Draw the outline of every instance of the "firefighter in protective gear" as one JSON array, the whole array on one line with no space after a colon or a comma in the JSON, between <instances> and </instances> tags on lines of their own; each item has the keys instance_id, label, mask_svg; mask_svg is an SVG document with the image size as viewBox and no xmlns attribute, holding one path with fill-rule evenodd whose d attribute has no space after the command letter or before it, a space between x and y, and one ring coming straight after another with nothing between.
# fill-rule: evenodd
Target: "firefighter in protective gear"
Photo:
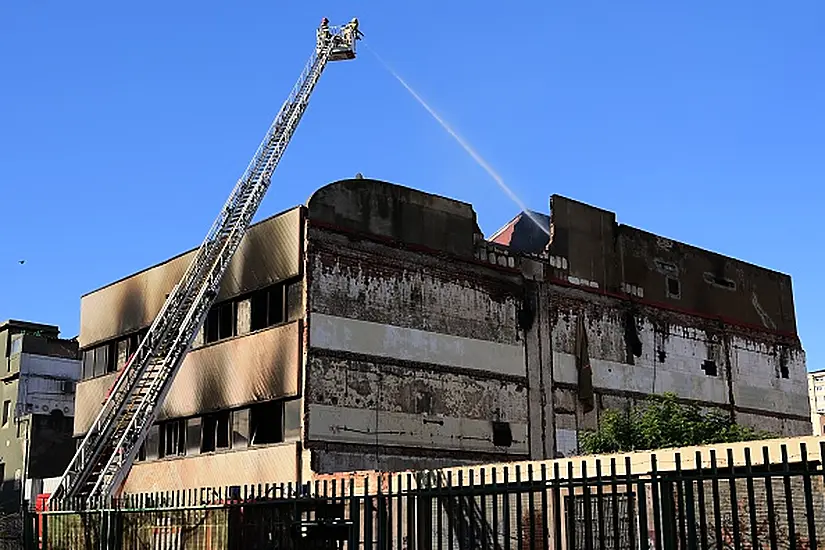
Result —
<instances>
[{"instance_id":1,"label":"firefighter in protective gear","mask_svg":"<svg viewBox=\"0 0 825 550\"><path fill-rule=\"evenodd\" d=\"M358 29L359 23L357 18L353 18L345 27L345 37L348 42L358 40L363 37L363 33Z\"/></svg>"},{"instance_id":2,"label":"firefighter in protective gear","mask_svg":"<svg viewBox=\"0 0 825 550\"><path fill-rule=\"evenodd\" d=\"M331 34L329 28L329 22L328 18L324 17L319 28L317 32L317 36L316 53L320 53L331 38Z\"/></svg>"}]
</instances>

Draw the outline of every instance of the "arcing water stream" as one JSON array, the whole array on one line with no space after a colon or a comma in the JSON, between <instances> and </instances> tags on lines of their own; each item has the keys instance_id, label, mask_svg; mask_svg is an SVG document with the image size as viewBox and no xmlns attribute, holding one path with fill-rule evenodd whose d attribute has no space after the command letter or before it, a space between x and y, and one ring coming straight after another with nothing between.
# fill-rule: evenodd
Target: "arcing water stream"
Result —
<instances>
[{"instance_id":1,"label":"arcing water stream","mask_svg":"<svg viewBox=\"0 0 825 550\"><path fill-rule=\"evenodd\" d=\"M539 227L550 237L549 227L538 218L511 189L498 174L473 148L468 142L464 139L432 108L428 105L420 95L416 93L406 81L399 75L371 48L367 46L379 61L399 82L429 113L459 144L490 176L513 202Z\"/></svg>"}]
</instances>

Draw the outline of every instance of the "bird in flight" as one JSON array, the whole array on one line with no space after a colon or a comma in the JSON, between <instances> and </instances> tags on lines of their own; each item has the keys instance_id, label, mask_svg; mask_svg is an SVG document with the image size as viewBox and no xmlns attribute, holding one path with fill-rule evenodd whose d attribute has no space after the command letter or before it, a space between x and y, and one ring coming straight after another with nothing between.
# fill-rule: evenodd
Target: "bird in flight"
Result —
<instances>
[{"instance_id":1,"label":"bird in flight","mask_svg":"<svg viewBox=\"0 0 825 550\"><path fill-rule=\"evenodd\" d=\"M19 260L18 263L22 265L23 264L25 263L25 260Z\"/></svg>"}]
</instances>

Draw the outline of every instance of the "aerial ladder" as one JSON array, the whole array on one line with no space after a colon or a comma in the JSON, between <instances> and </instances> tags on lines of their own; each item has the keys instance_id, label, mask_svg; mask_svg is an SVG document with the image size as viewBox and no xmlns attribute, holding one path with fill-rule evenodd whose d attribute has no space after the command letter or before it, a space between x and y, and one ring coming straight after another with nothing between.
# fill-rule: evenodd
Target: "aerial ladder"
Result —
<instances>
[{"instance_id":1,"label":"aerial ladder","mask_svg":"<svg viewBox=\"0 0 825 550\"><path fill-rule=\"evenodd\" d=\"M122 370L96 418L78 448L54 492L50 495L48 505L53 508L72 509L104 506L118 493L190 347L218 293L220 282L270 184L271 178L307 107L310 97L328 62L353 59L356 51L356 42L361 36L356 18L341 27L332 27L325 17L316 33L316 48L242 176L238 181L183 276L171 292L136 350Z\"/></svg>"}]
</instances>

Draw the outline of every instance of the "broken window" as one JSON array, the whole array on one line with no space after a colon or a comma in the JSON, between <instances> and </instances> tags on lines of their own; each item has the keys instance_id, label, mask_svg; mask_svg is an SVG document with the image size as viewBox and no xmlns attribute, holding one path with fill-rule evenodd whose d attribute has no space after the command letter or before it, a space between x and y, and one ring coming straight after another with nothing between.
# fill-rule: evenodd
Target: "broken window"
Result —
<instances>
[{"instance_id":1,"label":"broken window","mask_svg":"<svg viewBox=\"0 0 825 550\"><path fill-rule=\"evenodd\" d=\"M657 258L654 262L657 268L661 273L670 274L678 274L678 266L674 263L658 259Z\"/></svg>"},{"instance_id":2,"label":"broken window","mask_svg":"<svg viewBox=\"0 0 825 550\"><path fill-rule=\"evenodd\" d=\"M299 438L301 433L302 405L302 399L292 399L284 402L284 439Z\"/></svg>"},{"instance_id":3,"label":"broken window","mask_svg":"<svg viewBox=\"0 0 825 550\"><path fill-rule=\"evenodd\" d=\"M667 296L670 298L680 298L681 292L680 286L680 282L678 279L671 277L666 277L667 287Z\"/></svg>"},{"instance_id":4,"label":"broken window","mask_svg":"<svg viewBox=\"0 0 825 550\"><path fill-rule=\"evenodd\" d=\"M281 283L256 292L250 297L251 307L251 331L258 330L284 322L285 318L285 286Z\"/></svg>"},{"instance_id":5,"label":"broken window","mask_svg":"<svg viewBox=\"0 0 825 550\"><path fill-rule=\"evenodd\" d=\"M302 317L303 315L303 279L299 279L287 285L285 294L286 304L285 303L286 317L286 321L293 321Z\"/></svg>"},{"instance_id":6,"label":"broken window","mask_svg":"<svg viewBox=\"0 0 825 550\"><path fill-rule=\"evenodd\" d=\"M705 360L702 365L702 369L706 375L711 376L717 376L717 366L715 361L711 360Z\"/></svg>"},{"instance_id":7,"label":"broken window","mask_svg":"<svg viewBox=\"0 0 825 550\"><path fill-rule=\"evenodd\" d=\"M128 355L128 350L129 338L128 337L118 341L116 345L116 364L115 366L116 370L119 370L125 366Z\"/></svg>"},{"instance_id":8,"label":"broken window","mask_svg":"<svg viewBox=\"0 0 825 550\"><path fill-rule=\"evenodd\" d=\"M160 450L159 454L160 458L171 456L183 455L185 452L186 420L174 420L161 424L160 429Z\"/></svg>"},{"instance_id":9,"label":"broken window","mask_svg":"<svg viewBox=\"0 0 825 550\"><path fill-rule=\"evenodd\" d=\"M191 418L187 420L186 454L195 455L200 451L201 445L201 435L202 419L198 417L196 418Z\"/></svg>"},{"instance_id":10,"label":"broken window","mask_svg":"<svg viewBox=\"0 0 825 550\"><path fill-rule=\"evenodd\" d=\"M283 441L283 401L274 401L255 405L250 408L250 444L257 445L276 443Z\"/></svg>"},{"instance_id":11,"label":"broken window","mask_svg":"<svg viewBox=\"0 0 825 550\"><path fill-rule=\"evenodd\" d=\"M145 441L146 460L153 460L158 459L160 447L160 429L159 425L152 425L150 428Z\"/></svg>"},{"instance_id":12,"label":"broken window","mask_svg":"<svg viewBox=\"0 0 825 550\"><path fill-rule=\"evenodd\" d=\"M116 368L119 370L124 367L129 360L136 352L141 342L148 332L148 329L142 329L137 332L123 338L118 347L118 355Z\"/></svg>"},{"instance_id":13,"label":"broken window","mask_svg":"<svg viewBox=\"0 0 825 550\"><path fill-rule=\"evenodd\" d=\"M232 417L232 422L233 426L232 433L232 448L244 448L248 446L250 433L249 424L249 409L241 409L233 412Z\"/></svg>"},{"instance_id":14,"label":"broken window","mask_svg":"<svg viewBox=\"0 0 825 550\"><path fill-rule=\"evenodd\" d=\"M220 411L203 417L202 422L201 453L212 452L218 449L230 448L230 424L231 416L229 411Z\"/></svg>"},{"instance_id":15,"label":"broken window","mask_svg":"<svg viewBox=\"0 0 825 550\"><path fill-rule=\"evenodd\" d=\"M3 402L2 417L2 423L1 427L6 427L9 423L11 416L11 400L7 400Z\"/></svg>"},{"instance_id":16,"label":"broken window","mask_svg":"<svg viewBox=\"0 0 825 550\"><path fill-rule=\"evenodd\" d=\"M730 290L736 290L736 283L732 280L724 277L720 277L708 272L703 274L704 280L708 283L716 286Z\"/></svg>"},{"instance_id":17,"label":"broken window","mask_svg":"<svg viewBox=\"0 0 825 550\"><path fill-rule=\"evenodd\" d=\"M108 373L117 371L117 366L118 350L117 341L109 343L105 346L107 349L106 372Z\"/></svg>"},{"instance_id":18,"label":"broken window","mask_svg":"<svg viewBox=\"0 0 825 550\"><path fill-rule=\"evenodd\" d=\"M205 343L210 343L230 337L235 336L236 322L236 302L226 302L213 306L209 312L205 324Z\"/></svg>"}]
</instances>

